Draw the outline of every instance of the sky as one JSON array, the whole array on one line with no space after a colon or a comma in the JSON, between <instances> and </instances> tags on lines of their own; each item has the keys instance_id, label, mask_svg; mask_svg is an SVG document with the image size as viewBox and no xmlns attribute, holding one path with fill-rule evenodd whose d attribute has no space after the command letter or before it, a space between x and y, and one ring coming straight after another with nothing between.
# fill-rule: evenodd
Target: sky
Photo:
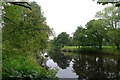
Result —
<instances>
[{"instance_id":1,"label":"sky","mask_svg":"<svg viewBox=\"0 0 120 80\"><path fill-rule=\"evenodd\" d=\"M62 32L66 32L71 35L74 33L77 28L77 27L81 25L82 26L84 27L86 24L88 22L93 19L95 19L95 16L96 12L102 10L106 5L104 6L99 4L98 5L96 1L88 0L32 0L38 3L41 7L43 12L44 12L44 15L46 18L47 25L49 25L51 29L52 27L56 34L56 36Z\"/></svg>"}]
</instances>

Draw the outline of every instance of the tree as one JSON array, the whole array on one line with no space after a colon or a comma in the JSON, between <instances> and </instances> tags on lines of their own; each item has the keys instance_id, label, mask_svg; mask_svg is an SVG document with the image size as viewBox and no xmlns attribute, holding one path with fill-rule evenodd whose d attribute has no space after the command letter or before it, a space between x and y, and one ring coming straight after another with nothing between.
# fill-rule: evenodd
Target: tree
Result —
<instances>
[{"instance_id":1,"label":"tree","mask_svg":"<svg viewBox=\"0 0 120 80\"><path fill-rule=\"evenodd\" d=\"M67 32L63 32L61 33L55 38L54 39L52 43L53 46L57 48L63 48L64 46L68 46L70 43L70 39L69 34L65 33Z\"/></svg>"},{"instance_id":2,"label":"tree","mask_svg":"<svg viewBox=\"0 0 120 80\"><path fill-rule=\"evenodd\" d=\"M107 3L115 4L116 7L120 7L120 3L119 0L97 0L97 3L104 5L109 4ZM93 0L93 1L94 1L95 0Z\"/></svg>"},{"instance_id":3,"label":"tree","mask_svg":"<svg viewBox=\"0 0 120 80\"><path fill-rule=\"evenodd\" d=\"M89 40L92 41L94 41L95 44L98 43L97 46L98 44L99 48L100 50L102 48L102 44L103 40L105 37L107 28L105 22L104 21L106 20L102 19L97 19L99 20L91 20L91 21L87 23L86 28L87 26L87 35ZM92 42L92 43L93 43L94 42Z\"/></svg>"},{"instance_id":4,"label":"tree","mask_svg":"<svg viewBox=\"0 0 120 80\"><path fill-rule=\"evenodd\" d=\"M93 28L94 21L96 20L91 20L85 25L87 29L86 30L87 40L88 46L94 46L94 47L98 45L98 42L96 36L94 35L95 31L91 28Z\"/></svg>"},{"instance_id":5,"label":"tree","mask_svg":"<svg viewBox=\"0 0 120 80\"><path fill-rule=\"evenodd\" d=\"M12 2L6 1L9 3L20 6L27 8L30 8L28 9L32 10L31 7L27 6L30 5L26 2ZM28 5L25 5L26 4Z\"/></svg>"},{"instance_id":6,"label":"tree","mask_svg":"<svg viewBox=\"0 0 120 80\"><path fill-rule=\"evenodd\" d=\"M86 42L86 37L85 30L82 26L78 26L76 31L74 32L73 36L73 40L74 44L80 48L80 46L84 46Z\"/></svg>"},{"instance_id":7,"label":"tree","mask_svg":"<svg viewBox=\"0 0 120 80\"><path fill-rule=\"evenodd\" d=\"M107 38L109 42L114 43L117 47L118 50L119 48L119 41L120 39L119 34L119 30L120 26L119 28L120 20L119 8L118 8L113 5L114 6L107 7L103 9L103 10L96 13L96 17L98 18L105 19L105 23L107 23L107 27L109 27L108 31L107 29L108 32L106 38Z\"/></svg>"},{"instance_id":8,"label":"tree","mask_svg":"<svg viewBox=\"0 0 120 80\"><path fill-rule=\"evenodd\" d=\"M108 22L108 26L114 28L118 28L119 27L118 24L120 20L119 12L119 8L118 8L113 5L108 7L107 7L102 10L103 11L98 11L95 16L96 18L105 19L106 21L107 24Z\"/></svg>"},{"instance_id":9,"label":"tree","mask_svg":"<svg viewBox=\"0 0 120 80\"><path fill-rule=\"evenodd\" d=\"M6 2L3 2L2 15L3 21L3 25L2 29L3 33L3 49L2 56L3 66L2 70L3 70L2 76L3 74L3 79L15 78L22 78L26 77L34 79L32 78L35 78L36 79L40 77L40 79L43 78L47 78L51 76L53 78L51 75L53 74L50 74L49 76L49 71L46 72L45 69L43 72L43 68L39 65L38 64L36 60L36 56L40 55L40 51L41 52L47 48L48 41L49 37L50 34L51 36L52 31L46 23L45 21L45 17L44 17L40 7L36 2L31 2L30 5L31 9L32 7L32 11L29 11L29 9L27 9L21 6L10 4Z\"/></svg>"},{"instance_id":10,"label":"tree","mask_svg":"<svg viewBox=\"0 0 120 80\"><path fill-rule=\"evenodd\" d=\"M119 49L120 41L120 29L116 29L114 30L113 28L111 31L110 29L107 33L108 39L109 37L109 42L114 43L116 45L117 49Z\"/></svg>"},{"instance_id":11,"label":"tree","mask_svg":"<svg viewBox=\"0 0 120 80\"><path fill-rule=\"evenodd\" d=\"M41 10L40 6L35 3L37 2L31 2L30 5L31 5L30 7L32 8L32 12L28 12L27 10L29 9L26 9L20 6L10 4L6 3L3 3L4 8L3 11L3 18L4 22L3 31L3 43L4 47L7 47L12 46L12 48L15 48L21 51L23 51L29 53L38 52L43 50L47 48L47 45L49 37L50 36L52 32L50 28L46 25L45 18L42 13ZM5 46L6 45L8 46Z\"/></svg>"}]
</instances>

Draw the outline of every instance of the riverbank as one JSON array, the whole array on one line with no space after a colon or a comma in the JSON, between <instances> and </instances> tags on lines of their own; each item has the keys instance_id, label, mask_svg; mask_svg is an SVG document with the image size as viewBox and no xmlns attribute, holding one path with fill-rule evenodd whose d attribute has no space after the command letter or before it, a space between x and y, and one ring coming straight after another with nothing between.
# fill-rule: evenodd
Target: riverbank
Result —
<instances>
[{"instance_id":1,"label":"riverbank","mask_svg":"<svg viewBox=\"0 0 120 80\"><path fill-rule=\"evenodd\" d=\"M60 50L60 51L67 52L78 52L76 53L80 52L78 53L84 53L89 54L87 53L92 54L99 54L102 53L100 54L114 55L120 55L120 50L117 50L115 46L103 46L103 48L101 50L97 47L89 47L91 46L81 47L79 48L75 46L66 46L61 49Z\"/></svg>"},{"instance_id":2,"label":"riverbank","mask_svg":"<svg viewBox=\"0 0 120 80\"><path fill-rule=\"evenodd\" d=\"M31 55L30 55L23 53L17 52L17 51L13 53L7 52L4 51L3 54L3 58L2 62L3 60L2 64L3 62L2 67L2 79L5 80L12 79L10 80L16 79L14 80L22 79L26 79L24 80L28 79L30 80L37 79L41 79L39 80L44 79L54 78L55 79L56 77L56 73L52 70L47 70L43 67L37 62L36 58Z\"/></svg>"}]
</instances>

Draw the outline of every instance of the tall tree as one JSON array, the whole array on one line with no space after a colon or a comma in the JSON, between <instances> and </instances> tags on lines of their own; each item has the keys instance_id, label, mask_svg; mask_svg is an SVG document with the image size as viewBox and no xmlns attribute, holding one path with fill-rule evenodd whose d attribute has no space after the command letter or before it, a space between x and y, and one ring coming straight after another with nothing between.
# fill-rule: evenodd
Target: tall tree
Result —
<instances>
[{"instance_id":1,"label":"tall tree","mask_svg":"<svg viewBox=\"0 0 120 80\"><path fill-rule=\"evenodd\" d=\"M113 28L118 28L119 27L118 24L120 19L119 12L119 8L114 6L114 5L110 6L109 6L105 8L101 11L98 11L95 16L96 18L105 19L107 21L105 22L109 24L107 25Z\"/></svg>"},{"instance_id":2,"label":"tall tree","mask_svg":"<svg viewBox=\"0 0 120 80\"><path fill-rule=\"evenodd\" d=\"M85 30L82 26L78 26L76 31L74 32L73 36L73 40L74 44L80 48L80 46L84 46L86 42L86 37Z\"/></svg>"},{"instance_id":3,"label":"tall tree","mask_svg":"<svg viewBox=\"0 0 120 80\"><path fill-rule=\"evenodd\" d=\"M61 33L55 38L54 39L52 43L53 46L57 48L63 48L64 46L68 46L70 43L70 39L69 34L65 33L67 32L63 32Z\"/></svg>"},{"instance_id":4,"label":"tall tree","mask_svg":"<svg viewBox=\"0 0 120 80\"><path fill-rule=\"evenodd\" d=\"M119 34L119 30L120 26L119 28L120 24L120 17L119 8L114 6L114 5L107 7L102 10L103 11L99 11L96 13L96 17L98 18L105 19L105 23L107 23L107 27L109 27L107 35L108 41L109 41L113 43L117 46L117 49L119 49L119 41L120 39Z\"/></svg>"},{"instance_id":5,"label":"tall tree","mask_svg":"<svg viewBox=\"0 0 120 80\"><path fill-rule=\"evenodd\" d=\"M97 42L100 50L102 47L102 43L104 38L106 34L107 26L106 28L105 20L103 19L99 19L97 20L91 20L91 21L87 23L86 28L87 26L87 32L89 39L93 39L90 41L94 41L96 43Z\"/></svg>"},{"instance_id":6,"label":"tall tree","mask_svg":"<svg viewBox=\"0 0 120 80\"><path fill-rule=\"evenodd\" d=\"M87 29L86 30L87 40L88 46L94 46L94 47L98 45L98 42L96 36L94 34L95 32L93 28L92 30L93 26L95 20L91 20L85 25Z\"/></svg>"},{"instance_id":7,"label":"tall tree","mask_svg":"<svg viewBox=\"0 0 120 80\"><path fill-rule=\"evenodd\" d=\"M41 10L40 6L35 3L37 2L32 2L31 1L30 6L32 9L32 11L23 7L17 5L13 5L8 3L3 3L4 8L3 11L3 18L4 22L3 31L3 45L8 45L6 46L3 47L12 46L14 48L24 51L28 52L29 53L40 51L41 51L46 48L47 48L47 45L49 37L52 32L50 28L46 25L45 18L42 13Z\"/></svg>"},{"instance_id":8,"label":"tall tree","mask_svg":"<svg viewBox=\"0 0 120 80\"><path fill-rule=\"evenodd\" d=\"M113 30L109 30L107 33L108 39L109 37L109 42L110 42L116 45L116 48L119 49L120 41L120 29L111 29Z\"/></svg>"},{"instance_id":9,"label":"tall tree","mask_svg":"<svg viewBox=\"0 0 120 80\"><path fill-rule=\"evenodd\" d=\"M6 80L12 77L18 78L19 75L19 78L25 78L23 77L33 78L31 79L35 78L35 79L39 77L42 78L44 77L47 78L48 74L50 79L49 71L43 71L43 68L39 65L38 64L36 60L36 56L38 56L38 52L40 56L40 52L47 48L47 44L48 42L49 36L51 33L52 32L48 25L47 25L45 21L45 17L44 17L40 7L36 2L31 2L30 4L30 8L31 6L32 10L24 8L24 7L17 5L12 4L5 2L3 2L2 14L3 22L4 20L2 29L3 33L3 53L2 57L3 65L2 70L3 68L3 79Z\"/></svg>"}]
</instances>

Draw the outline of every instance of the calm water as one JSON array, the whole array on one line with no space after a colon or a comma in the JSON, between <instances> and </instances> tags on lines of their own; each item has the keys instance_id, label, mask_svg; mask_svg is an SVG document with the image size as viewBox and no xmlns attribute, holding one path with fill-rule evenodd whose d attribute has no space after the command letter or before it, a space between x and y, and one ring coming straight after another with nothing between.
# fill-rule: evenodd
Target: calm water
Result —
<instances>
[{"instance_id":1,"label":"calm water","mask_svg":"<svg viewBox=\"0 0 120 80\"><path fill-rule=\"evenodd\" d=\"M52 51L46 54L50 55L49 56L47 61L46 64L48 66L52 69L56 69L58 70L57 77L62 78L76 78L80 79L97 78L115 78L120 79L120 57L118 56L107 56L103 55L105 56L97 55L87 55L75 53L68 53L52 52Z\"/></svg>"}]
</instances>

